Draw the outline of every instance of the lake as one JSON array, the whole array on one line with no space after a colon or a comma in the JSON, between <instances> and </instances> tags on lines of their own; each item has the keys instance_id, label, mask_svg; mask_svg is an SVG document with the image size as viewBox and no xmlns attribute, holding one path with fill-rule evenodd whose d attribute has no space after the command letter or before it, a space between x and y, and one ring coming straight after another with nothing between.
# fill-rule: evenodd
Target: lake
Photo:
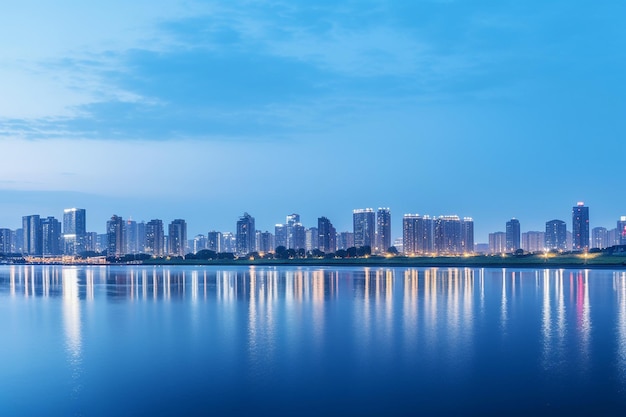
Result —
<instances>
[{"instance_id":1,"label":"lake","mask_svg":"<svg viewBox=\"0 0 626 417\"><path fill-rule=\"evenodd\" d=\"M587 270L443 268L280 267L0 266L0 416L158 416L235 415L310 416L359 415L623 415L626 409L626 271Z\"/></svg>"}]
</instances>

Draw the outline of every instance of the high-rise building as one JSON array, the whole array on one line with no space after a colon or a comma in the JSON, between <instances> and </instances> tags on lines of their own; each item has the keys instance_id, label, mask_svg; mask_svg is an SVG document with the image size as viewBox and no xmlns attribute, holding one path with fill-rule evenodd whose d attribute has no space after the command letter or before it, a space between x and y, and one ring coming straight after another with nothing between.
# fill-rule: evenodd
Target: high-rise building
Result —
<instances>
[{"instance_id":1,"label":"high-rise building","mask_svg":"<svg viewBox=\"0 0 626 417\"><path fill-rule=\"evenodd\" d=\"M195 254L202 250L207 249L207 237L201 234L197 234L194 238L191 245L192 251Z\"/></svg>"},{"instance_id":2,"label":"high-rise building","mask_svg":"<svg viewBox=\"0 0 626 417\"><path fill-rule=\"evenodd\" d=\"M338 234L338 241L337 243L338 249L345 250L349 248L354 247L354 234L351 232L342 232Z\"/></svg>"},{"instance_id":3,"label":"high-rise building","mask_svg":"<svg viewBox=\"0 0 626 417\"><path fill-rule=\"evenodd\" d=\"M474 223L472 217L464 217L461 221L461 253L465 254L474 253Z\"/></svg>"},{"instance_id":4,"label":"high-rise building","mask_svg":"<svg viewBox=\"0 0 626 417\"><path fill-rule=\"evenodd\" d=\"M255 251L255 219L246 212L243 216L240 217L236 224L236 254L239 256L244 256Z\"/></svg>"},{"instance_id":5,"label":"high-rise building","mask_svg":"<svg viewBox=\"0 0 626 417\"><path fill-rule=\"evenodd\" d=\"M520 227L520 221L514 218L506 223L506 252L512 253L521 248L520 241L521 232Z\"/></svg>"},{"instance_id":6,"label":"high-rise building","mask_svg":"<svg viewBox=\"0 0 626 417\"><path fill-rule=\"evenodd\" d=\"M567 234L566 223L561 220L555 219L550 221L546 222L545 239L545 249L552 250L567 251Z\"/></svg>"},{"instance_id":7,"label":"high-rise building","mask_svg":"<svg viewBox=\"0 0 626 417\"><path fill-rule=\"evenodd\" d=\"M613 245L609 245L609 234L607 229L603 227L596 227L592 229L592 242L591 244L592 248L603 249Z\"/></svg>"},{"instance_id":8,"label":"high-rise building","mask_svg":"<svg viewBox=\"0 0 626 417\"><path fill-rule=\"evenodd\" d=\"M168 234L169 254L175 256L184 256L187 252L187 226L185 220L181 219L175 219L169 224L168 229Z\"/></svg>"},{"instance_id":9,"label":"high-rise building","mask_svg":"<svg viewBox=\"0 0 626 417\"><path fill-rule=\"evenodd\" d=\"M122 218L114 214L108 222L107 220L107 225L106 229L107 233L107 257L120 257L124 255L124 239L123 235L124 227L124 223Z\"/></svg>"},{"instance_id":10,"label":"high-rise building","mask_svg":"<svg viewBox=\"0 0 626 417\"><path fill-rule=\"evenodd\" d=\"M305 230L305 248L307 252L317 249L319 249L319 232L317 227L312 227Z\"/></svg>"},{"instance_id":11,"label":"high-rise building","mask_svg":"<svg viewBox=\"0 0 626 417\"><path fill-rule=\"evenodd\" d=\"M428 254L433 252L434 244L434 225L433 220L428 216L422 216L418 214L405 214L403 217L403 236L402 241L403 253L407 255Z\"/></svg>"},{"instance_id":12,"label":"high-rise building","mask_svg":"<svg viewBox=\"0 0 626 417\"><path fill-rule=\"evenodd\" d=\"M353 222L354 244L355 247L370 247L373 251L375 248L375 235L376 237L375 214L372 208L367 208L365 209L357 209L353 210Z\"/></svg>"},{"instance_id":13,"label":"high-rise building","mask_svg":"<svg viewBox=\"0 0 626 417\"><path fill-rule=\"evenodd\" d=\"M439 254L459 254L463 252L462 247L462 231L461 220L458 216L454 215L452 216L439 216L434 222L434 249Z\"/></svg>"},{"instance_id":14,"label":"high-rise building","mask_svg":"<svg viewBox=\"0 0 626 417\"><path fill-rule=\"evenodd\" d=\"M535 231L530 231L522 234L522 250L533 253L538 252L543 252L545 249L545 232Z\"/></svg>"},{"instance_id":15,"label":"high-rise building","mask_svg":"<svg viewBox=\"0 0 626 417\"><path fill-rule=\"evenodd\" d=\"M318 225L317 229L318 237L318 244L320 252L328 253L332 253L336 252L337 248L337 244L336 240L337 234L336 230L329 219L323 216L323 217L318 218Z\"/></svg>"},{"instance_id":16,"label":"high-rise building","mask_svg":"<svg viewBox=\"0 0 626 417\"><path fill-rule=\"evenodd\" d=\"M12 231L7 228L0 228L0 253L4 254L13 253L13 246Z\"/></svg>"},{"instance_id":17,"label":"high-rise building","mask_svg":"<svg viewBox=\"0 0 626 417\"><path fill-rule=\"evenodd\" d=\"M288 249L293 249L297 250L306 248L306 229L300 222L300 215L295 213L286 216L286 222L283 224L275 224L275 241L276 247L282 246Z\"/></svg>"},{"instance_id":18,"label":"high-rise building","mask_svg":"<svg viewBox=\"0 0 626 417\"><path fill-rule=\"evenodd\" d=\"M145 247L146 229L146 225L144 221L142 221L137 223L137 252L140 253L145 253Z\"/></svg>"},{"instance_id":19,"label":"high-rise building","mask_svg":"<svg viewBox=\"0 0 626 417\"><path fill-rule=\"evenodd\" d=\"M45 256L58 256L62 254L62 235L61 224L55 217L48 217L41 220L42 236L42 254Z\"/></svg>"},{"instance_id":20,"label":"high-rise building","mask_svg":"<svg viewBox=\"0 0 626 417\"><path fill-rule=\"evenodd\" d=\"M495 232L489 234L489 252L492 254L501 254L507 252L506 237L507 236L505 232Z\"/></svg>"},{"instance_id":21,"label":"high-rise building","mask_svg":"<svg viewBox=\"0 0 626 417\"><path fill-rule=\"evenodd\" d=\"M43 238L43 234L41 226L41 220L39 215L30 215L28 216L23 216L22 220L23 240L23 250L24 254L34 256L41 256L43 251L42 242Z\"/></svg>"},{"instance_id":22,"label":"high-rise building","mask_svg":"<svg viewBox=\"0 0 626 417\"><path fill-rule=\"evenodd\" d=\"M257 247L259 252L266 253L274 252L275 247L274 244L274 235L268 231L263 232L257 232L258 238Z\"/></svg>"},{"instance_id":23,"label":"high-rise building","mask_svg":"<svg viewBox=\"0 0 626 417\"><path fill-rule=\"evenodd\" d=\"M139 242L138 223L132 219L128 219L124 224L125 251L128 254L135 254L140 253L139 248Z\"/></svg>"},{"instance_id":24,"label":"high-rise building","mask_svg":"<svg viewBox=\"0 0 626 417\"><path fill-rule=\"evenodd\" d=\"M587 251L589 248L590 237L589 230L589 208L584 205L584 202L578 202L578 204L572 208L572 251Z\"/></svg>"},{"instance_id":25,"label":"high-rise building","mask_svg":"<svg viewBox=\"0 0 626 417\"><path fill-rule=\"evenodd\" d=\"M164 228L162 220L158 219L151 219L145 226L145 253L155 256L164 256L164 251L165 243Z\"/></svg>"},{"instance_id":26,"label":"high-rise building","mask_svg":"<svg viewBox=\"0 0 626 417\"><path fill-rule=\"evenodd\" d=\"M222 233L217 231L209 231L207 234L207 244L206 248L209 250L215 251L217 253L222 252Z\"/></svg>"},{"instance_id":27,"label":"high-rise building","mask_svg":"<svg viewBox=\"0 0 626 417\"><path fill-rule=\"evenodd\" d=\"M622 216L619 218L621 219L617 221L617 234L616 243L620 245L626 245L626 216Z\"/></svg>"},{"instance_id":28,"label":"high-rise building","mask_svg":"<svg viewBox=\"0 0 626 417\"><path fill-rule=\"evenodd\" d=\"M235 253L237 249L237 241L236 237L233 233L229 232L222 232L221 235L221 252L230 253Z\"/></svg>"},{"instance_id":29,"label":"high-rise building","mask_svg":"<svg viewBox=\"0 0 626 417\"><path fill-rule=\"evenodd\" d=\"M377 246L376 251L379 253L383 253L387 251L392 245L391 240L391 214L389 208L378 208L377 213Z\"/></svg>"},{"instance_id":30,"label":"high-rise building","mask_svg":"<svg viewBox=\"0 0 626 417\"><path fill-rule=\"evenodd\" d=\"M77 208L64 209L63 220L63 237L64 253L70 255L76 255L86 250L84 246L84 241L86 233L86 210Z\"/></svg>"}]
</instances>

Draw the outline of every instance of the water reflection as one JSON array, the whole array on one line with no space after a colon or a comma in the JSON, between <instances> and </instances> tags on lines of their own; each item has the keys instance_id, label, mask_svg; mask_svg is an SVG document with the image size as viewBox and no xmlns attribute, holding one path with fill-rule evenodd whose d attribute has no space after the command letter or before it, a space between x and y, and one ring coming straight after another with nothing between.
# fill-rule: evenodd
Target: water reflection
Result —
<instances>
[{"instance_id":1,"label":"water reflection","mask_svg":"<svg viewBox=\"0 0 626 417\"><path fill-rule=\"evenodd\" d=\"M63 319L65 339L65 347L73 379L72 390L73 396L78 396L81 387L80 380L82 369L82 349L81 326L81 307L79 295L79 289L78 270L75 268L67 268L62 270L63 312ZM47 279L49 270L45 270L43 282L47 282Z\"/></svg>"},{"instance_id":2,"label":"water reflection","mask_svg":"<svg viewBox=\"0 0 626 417\"><path fill-rule=\"evenodd\" d=\"M537 356L544 369L559 369L574 359L583 373L589 370L592 355L593 321L590 287L593 281L588 270L529 270L453 268L300 268L102 267L8 266L0 268L0 294L29 299L41 297L62 299L63 323L68 359L79 375L82 351L81 334L81 316L85 311L83 303L116 302L187 303L191 323L198 333L204 320L202 306L212 302L217 306L222 336L229 340L236 340L236 333L242 319L246 320L249 363L260 363L276 355L276 338L284 337L288 346L295 345L310 331L312 355L327 341L328 333L337 325L329 319L329 309L347 305L344 319L351 321L356 354L366 360L373 349L389 353L400 347L407 357L420 348L435 356L443 348L461 364L477 350L477 329L489 319L489 311L497 311L499 338L504 342L525 323L540 335ZM626 375L626 272L614 272L613 277L617 323L617 351L622 376Z\"/></svg>"}]
</instances>

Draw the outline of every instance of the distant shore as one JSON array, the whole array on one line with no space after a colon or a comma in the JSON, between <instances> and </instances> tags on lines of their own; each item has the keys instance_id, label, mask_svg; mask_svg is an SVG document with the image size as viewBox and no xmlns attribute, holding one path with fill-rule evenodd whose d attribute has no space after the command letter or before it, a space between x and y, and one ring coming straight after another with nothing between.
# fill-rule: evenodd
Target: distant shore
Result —
<instances>
[{"instance_id":1,"label":"distant shore","mask_svg":"<svg viewBox=\"0 0 626 417\"><path fill-rule=\"evenodd\" d=\"M550 257L535 255L533 256L482 256L460 257L384 257L374 256L363 258L324 259L318 258L270 259L205 260L191 259L151 259L143 262L142 265L157 265L240 266L312 266L327 267L344 266L399 267L459 267L518 268L560 268L619 269L626 269L626 256L604 256L586 257L579 255L563 255Z\"/></svg>"}]
</instances>

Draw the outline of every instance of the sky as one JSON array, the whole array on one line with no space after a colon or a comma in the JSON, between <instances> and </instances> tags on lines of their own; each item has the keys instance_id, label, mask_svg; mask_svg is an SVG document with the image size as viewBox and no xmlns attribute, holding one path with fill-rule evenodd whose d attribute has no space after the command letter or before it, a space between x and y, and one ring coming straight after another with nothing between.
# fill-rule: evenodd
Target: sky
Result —
<instances>
[{"instance_id":1,"label":"sky","mask_svg":"<svg viewBox=\"0 0 626 417\"><path fill-rule=\"evenodd\" d=\"M247 211L256 218L256 229L271 230L290 213L300 213L304 226L316 226L318 217L327 216L339 231L352 230L352 209L390 207L394 237L400 237L403 213L473 217L477 242L487 242L488 233L504 230L507 219L519 218L522 230L544 230L546 220L563 219L571 226L571 208L580 200L590 207L590 226L614 227L619 216L626 214L625 152L626 148L626 3L620 0L488 1L421 0L403 1L367 0L272 1L250 0L208 1L111 0L102 2L24 0L3 5L0 26L0 227L20 228L22 215L62 216L64 207L86 208L88 230L102 233L111 214L138 220L186 218L189 236L213 230L234 231L237 218Z\"/></svg>"}]
</instances>

